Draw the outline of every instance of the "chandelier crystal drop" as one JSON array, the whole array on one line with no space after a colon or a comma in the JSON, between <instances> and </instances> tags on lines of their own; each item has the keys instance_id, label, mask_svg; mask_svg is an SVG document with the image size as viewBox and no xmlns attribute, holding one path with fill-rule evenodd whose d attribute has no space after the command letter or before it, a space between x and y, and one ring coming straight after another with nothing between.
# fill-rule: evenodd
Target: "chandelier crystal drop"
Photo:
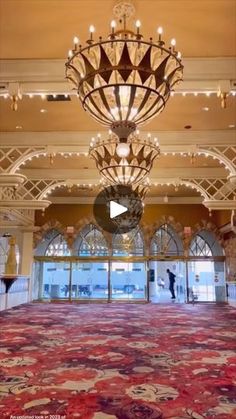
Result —
<instances>
[{"instance_id":1,"label":"chandelier crystal drop","mask_svg":"<svg viewBox=\"0 0 236 419\"><path fill-rule=\"evenodd\" d=\"M163 28L158 28L156 38L145 40L140 32L141 22L136 20L136 30L132 31L126 27L128 12L122 10L123 15L118 20L118 14L114 13L117 20L112 20L109 34L106 40L100 37L95 41L94 36L95 28L90 25L90 36L85 46L79 45L79 39L75 36L73 50L69 51L66 67L66 76L72 86L76 90L85 110L102 125L108 126L121 138L126 138L138 126L146 123L163 110L173 88L182 80L183 72L183 66L181 62L181 55L176 49L176 42L174 38L167 48L162 38ZM120 23L121 27L117 28Z\"/></svg>"},{"instance_id":2,"label":"chandelier crystal drop","mask_svg":"<svg viewBox=\"0 0 236 419\"><path fill-rule=\"evenodd\" d=\"M103 179L110 185L120 184L125 185L134 185L143 182L148 175L153 165L154 159L160 154L160 150L157 138L151 139L150 135L145 138L139 138L137 132L130 134L126 142L122 143L118 137L114 134L110 134L104 141L99 135L97 139L92 138L90 145L89 154L95 161L97 167ZM121 153L119 149L125 147ZM129 152L125 154L124 153L129 150Z\"/></svg>"}]
</instances>

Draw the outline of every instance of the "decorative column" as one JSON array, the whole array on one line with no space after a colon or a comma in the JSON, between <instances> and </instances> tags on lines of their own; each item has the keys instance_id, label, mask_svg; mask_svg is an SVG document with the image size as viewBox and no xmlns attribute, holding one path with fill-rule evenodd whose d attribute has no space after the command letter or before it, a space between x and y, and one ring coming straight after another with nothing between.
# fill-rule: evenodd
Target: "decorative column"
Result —
<instances>
[{"instance_id":1,"label":"decorative column","mask_svg":"<svg viewBox=\"0 0 236 419\"><path fill-rule=\"evenodd\" d=\"M225 246L226 266L226 280L227 286L228 302L233 305L236 306L236 236L232 234L232 236L228 238L225 242Z\"/></svg>"}]
</instances>

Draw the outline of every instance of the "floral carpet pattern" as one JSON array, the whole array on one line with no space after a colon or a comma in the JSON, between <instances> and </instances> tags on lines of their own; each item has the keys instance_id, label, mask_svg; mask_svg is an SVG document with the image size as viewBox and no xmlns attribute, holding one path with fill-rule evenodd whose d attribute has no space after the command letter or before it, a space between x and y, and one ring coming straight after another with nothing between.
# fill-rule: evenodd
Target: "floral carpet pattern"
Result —
<instances>
[{"instance_id":1,"label":"floral carpet pattern","mask_svg":"<svg viewBox=\"0 0 236 419\"><path fill-rule=\"evenodd\" d=\"M44 304L36 303L22 306L0 313L0 418L30 417L44 419L166 419L203 419L207 418L229 419L236 418L236 310L229 306L203 305L167 305L114 303L110 304Z\"/></svg>"}]
</instances>

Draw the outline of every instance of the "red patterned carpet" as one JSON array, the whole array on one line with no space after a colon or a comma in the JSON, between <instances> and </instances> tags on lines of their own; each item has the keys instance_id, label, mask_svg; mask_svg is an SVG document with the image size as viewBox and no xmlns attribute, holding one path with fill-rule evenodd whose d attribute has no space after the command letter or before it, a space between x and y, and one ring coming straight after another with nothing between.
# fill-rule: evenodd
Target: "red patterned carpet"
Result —
<instances>
[{"instance_id":1,"label":"red patterned carpet","mask_svg":"<svg viewBox=\"0 0 236 419\"><path fill-rule=\"evenodd\" d=\"M0 350L0 418L61 419L158 419L162 418L175 419L207 419L211 418L228 419L236 418L236 312L233 308L204 305L135 305L119 304L82 305L64 304L30 304L7 311L0 315L0 329L1 333Z\"/></svg>"}]
</instances>

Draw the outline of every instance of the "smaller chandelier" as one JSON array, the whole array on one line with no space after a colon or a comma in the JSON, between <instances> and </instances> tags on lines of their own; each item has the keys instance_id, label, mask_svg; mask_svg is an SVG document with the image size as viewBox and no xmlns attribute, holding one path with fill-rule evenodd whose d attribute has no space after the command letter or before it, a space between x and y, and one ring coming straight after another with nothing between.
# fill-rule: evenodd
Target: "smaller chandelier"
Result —
<instances>
[{"instance_id":1,"label":"smaller chandelier","mask_svg":"<svg viewBox=\"0 0 236 419\"><path fill-rule=\"evenodd\" d=\"M120 234L125 233L137 227L143 214L143 209L144 205L143 201L149 188L148 182L144 184L134 185L130 187L125 185L112 185L108 186L102 190L106 202L108 213L110 210L110 201L114 201L126 207L129 210L120 216L115 217L113 221L117 226L116 234Z\"/></svg>"},{"instance_id":2,"label":"smaller chandelier","mask_svg":"<svg viewBox=\"0 0 236 419\"><path fill-rule=\"evenodd\" d=\"M145 182L137 184L132 185L128 195L126 196L130 196L134 197L132 199L138 201L136 200L141 200L144 206L143 202L150 188L150 183L149 179L146 179ZM123 185L118 184L114 185L110 185L106 182L102 182L102 187L103 185L102 191L105 187L105 192L107 201L114 200L119 200L120 193L119 195L117 188L118 185L118 188ZM121 216L124 217L124 215Z\"/></svg>"},{"instance_id":3,"label":"smaller chandelier","mask_svg":"<svg viewBox=\"0 0 236 419\"><path fill-rule=\"evenodd\" d=\"M112 20L110 33L106 39L94 39L95 27L90 25L90 36L85 47L80 44L79 39L75 36L73 50L69 51L66 67L66 77L78 94L84 108L94 118L103 125L108 126L117 134L117 127L126 127L126 139L130 132L134 131L137 126L146 123L163 110L172 90L182 80L183 70L180 52L176 51L176 41L172 38L169 48L165 46L162 36L163 31L160 26L157 30L157 38L145 40L140 31L141 23L137 19L135 32L126 27L127 13L127 4L122 8L120 14L115 13L117 20ZM118 22L122 23L122 27L118 28Z\"/></svg>"},{"instance_id":4,"label":"smaller chandelier","mask_svg":"<svg viewBox=\"0 0 236 419\"><path fill-rule=\"evenodd\" d=\"M138 136L137 132L129 135L128 139L122 142L115 134L110 133L109 139L102 140L100 134L97 139L92 138L90 145L89 154L95 161L97 167L102 177L109 185L113 184L132 185L142 183L148 175L153 165L154 159L160 154L160 150L157 138L151 139L150 133L146 139L143 139Z\"/></svg>"}]
</instances>

